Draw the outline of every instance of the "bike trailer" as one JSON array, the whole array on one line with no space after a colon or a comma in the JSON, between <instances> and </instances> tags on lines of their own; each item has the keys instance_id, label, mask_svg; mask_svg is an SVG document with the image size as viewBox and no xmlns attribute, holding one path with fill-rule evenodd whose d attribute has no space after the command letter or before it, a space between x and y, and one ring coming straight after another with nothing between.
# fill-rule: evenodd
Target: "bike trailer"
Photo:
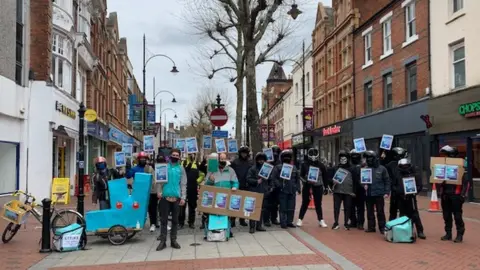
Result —
<instances>
[{"instance_id":1,"label":"bike trailer","mask_svg":"<svg viewBox=\"0 0 480 270\"><path fill-rule=\"evenodd\" d=\"M53 237L53 241L54 249L59 252L74 251L82 249L85 247L87 241L86 236L85 227L81 225L77 224L72 224L62 228L56 229Z\"/></svg>"},{"instance_id":2,"label":"bike trailer","mask_svg":"<svg viewBox=\"0 0 480 270\"><path fill-rule=\"evenodd\" d=\"M403 216L388 222L385 227L385 240L389 242L398 243L414 243L416 240L416 235L411 219L405 216Z\"/></svg>"},{"instance_id":3,"label":"bike trailer","mask_svg":"<svg viewBox=\"0 0 480 270\"><path fill-rule=\"evenodd\" d=\"M210 214L208 218L207 225L206 227L205 225L205 232L206 240L210 242L224 242L229 240L230 236L230 229L229 218L228 216L224 216L214 215Z\"/></svg>"}]
</instances>

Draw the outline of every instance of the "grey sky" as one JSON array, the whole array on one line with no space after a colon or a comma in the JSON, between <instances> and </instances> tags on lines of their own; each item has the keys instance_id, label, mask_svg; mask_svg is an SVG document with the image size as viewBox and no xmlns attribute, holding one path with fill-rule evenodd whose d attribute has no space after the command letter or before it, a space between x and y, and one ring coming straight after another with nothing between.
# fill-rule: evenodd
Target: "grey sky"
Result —
<instances>
[{"instance_id":1,"label":"grey sky","mask_svg":"<svg viewBox=\"0 0 480 270\"><path fill-rule=\"evenodd\" d=\"M154 54L165 54L169 56L175 61L180 72L175 77L169 72L173 66L167 58L156 58L150 61L147 67L147 97L151 102L153 93L152 77L155 77L157 90L168 90L175 93L178 103L171 103L171 96L166 93L160 94L156 100L157 105L163 99L163 109L171 108L177 112L179 118L174 121L177 125L188 122L189 110L195 103L196 92L205 87L229 90L231 94L229 98L232 102L231 106L235 106L235 89L225 76L216 76L211 81L201 75L202 71L195 59L198 55L197 44L207 42L192 35L192 27L181 18L184 14L182 1L148 0L135 1L129 0L109 0L108 5L108 12L118 12L120 37L127 37L129 55L138 84L142 87L142 37L145 32L147 39L147 58ZM298 6L304 13L300 15L301 23L295 33L286 40L286 50L300 48L301 40L305 39L307 46L311 43L311 33L313 29L316 13L316 4L320 0L301 0L305 1ZM272 64L267 63L257 67L257 92L264 85ZM172 122L174 114L171 110L166 110L167 122ZM224 129L231 131L234 121L233 115ZM326 5L331 5L331 0L322 0ZM285 66L286 73L291 70L290 66ZM159 117L157 113L157 122Z\"/></svg>"}]
</instances>

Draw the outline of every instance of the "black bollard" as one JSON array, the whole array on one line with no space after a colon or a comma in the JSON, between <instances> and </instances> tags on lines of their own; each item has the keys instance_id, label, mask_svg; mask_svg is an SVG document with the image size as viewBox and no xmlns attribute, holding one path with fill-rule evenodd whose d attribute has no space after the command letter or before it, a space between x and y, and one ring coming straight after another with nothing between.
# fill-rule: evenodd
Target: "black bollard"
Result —
<instances>
[{"instance_id":1,"label":"black bollard","mask_svg":"<svg viewBox=\"0 0 480 270\"><path fill-rule=\"evenodd\" d=\"M42 231L41 246L40 253L49 253L52 251L51 248L50 222L51 216L51 200L47 198L46 198L42 200L43 211L42 220Z\"/></svg>"}]
</instances>

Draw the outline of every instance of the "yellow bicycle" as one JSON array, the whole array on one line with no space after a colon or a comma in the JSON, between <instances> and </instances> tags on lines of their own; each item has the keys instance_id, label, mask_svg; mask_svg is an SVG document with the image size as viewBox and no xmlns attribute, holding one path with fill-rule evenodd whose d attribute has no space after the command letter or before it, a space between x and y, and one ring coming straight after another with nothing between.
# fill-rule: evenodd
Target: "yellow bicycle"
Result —
<instances>
[{"instance_id":1,"label":"yellow bicycle","mask_svg":"<svg viewBox=\"0 0 480 270\"><path fill-rule=\"evenodd\" d=\"M1 217L10 222L9 223L2 234L2 243L8 243L16 234L23 223L24 225L31 213L41 225L42 223L42 218L43 214L36 208L42 208L41 204L36 203L36 199L32 194L19 190L17 190L12 194L13 196L24 195L25 198L23 203L19 200L13 200L5 204L2 213ZM59 198L63 197L67 192L57 194L57 200L53 201L51 207L51 229L54 235L57 229L62 228L77 223L83 226L85 225L85 221L82 215L76 211L69 209L55 209L55 205Z\"/></svg>"}]
</instances>

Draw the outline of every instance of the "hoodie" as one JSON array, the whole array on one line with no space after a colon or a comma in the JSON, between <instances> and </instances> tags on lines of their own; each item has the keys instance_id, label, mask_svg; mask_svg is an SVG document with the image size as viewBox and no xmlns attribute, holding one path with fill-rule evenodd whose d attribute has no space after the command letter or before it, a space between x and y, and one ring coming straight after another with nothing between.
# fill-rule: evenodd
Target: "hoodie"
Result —
<instances>
[{"instance_id":1,"label":"hoodie","mask_svg":"<svg viewBox=\"0 0 480 270\"><path fill-rule=\"evenodd\" d=\"M187 179L187 193L192 194L196 194L197 192L199 182L200 184L204 179L205 175L203 171L201 170L200 169L200 165L189 157L187 159L182 162L184 168L186 173Z\"/></svg>"},{"instance_id":2,"label":"hoodie","mask_svg":"<svg viewBox=\"0 0 480 270\"><path fill-rule=\"evenodd\" d=\"M266 195L267 194L273 189L273 184L271 180L271 175L269 179L263 179L264 178L259 177L259 173L262 167L263 166L259 164L255 164L249 168L247 175L248 190L253 192L262 193ZM262 179L262 181L259 185L258 181L260 179Z\"/></svg>"},{"instance_id":3,"label":"hoodie","mask_svg":"<svg viewBox=\"0 0 480 270\"><path fill-rule=\"evenodd\" d=\"M238 157L232 162L230 166L235 172L237 176L239 183L239 188L243 190L247 189L247 176L248 170L252 167L253 163L252 161L247 158L245 159Z\"/></svg>"},{"instance_id":4,"label":"hoodie","mask_svg":"<svg viewBox=\"0 0 480 270\"><path fill-rule=\"evenodd\" d=\"M322 186L326 187L329 186L329 182L330 182L328 178L327 170L324 164L319 161L314 161L308 160L308 161L301 164L300 167L300 173L301 181L305 183L314 185L315 186ZM320 171L317 182L309 182L306 180L310 167L316 167L320 169Z\"/></svg>"}]
</instances>

